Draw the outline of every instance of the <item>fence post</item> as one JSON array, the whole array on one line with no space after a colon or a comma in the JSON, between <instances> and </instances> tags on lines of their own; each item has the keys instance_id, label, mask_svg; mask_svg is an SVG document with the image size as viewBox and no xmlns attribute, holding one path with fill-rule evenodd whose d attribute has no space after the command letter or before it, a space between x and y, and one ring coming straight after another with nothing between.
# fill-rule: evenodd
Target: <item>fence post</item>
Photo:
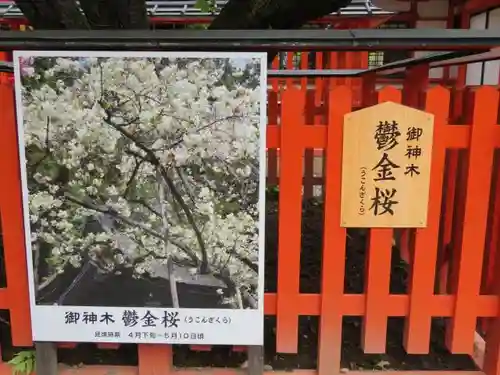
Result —
<instances>
[{"instance_id":1,"label":"fence post","mask_svg":"<svg viewBox=\"0 0 500 375\"><path fill-rule=\"evenodd\" d=\"M267 149L267 184L273 186L278 185L278 153L276 148L274 149ZM268 90L268 123L274 125L278 125L279 112L278 91Z\"/></svg>"},{"instance_id":2,"label":"fence post","mask_svg":"<svg viewBox=\"0 0 500 375\"><path fill-rule=\"evenodd\" d=\"M416 230L414 249L409 280L409 310L407 319L405 320L404 343L405 350L412 354L425 354L429 352L431 329L431 314L427 305L434 293L435 273L438 248L438 241L441 211L442 187L443 183L446 152L445 141L445 129L449 108L449 91L441 87L437 87L427 91L426 104L426 111L435 115L432 153L431 176L429 192L428 223L426 228Z\"/></svg>"},{"instance_id":3,"label":"fence post","mask_svg":"<svg viewBox=\"0 0 500 375\"><path fill-rule=\"evenodd\" d=\"M403 85L403 104L419 109L421 106L421 96L425 91L429 84L429 65L427 64L411 67L406 69ZM414 247L415 229L404 228L406 229L395 229L394 234L396 245L399 249L401 258L408 263L411 263L414 251Z\"/></svg>"},{"instance_id":4,"label":"fence post","mask_svg":"<svg viewBox=\"0 0 500 375\"><path fill-rule=\"evenodd\" d=\"M57 375L58 371L58 365L57 348L54 343L44 342L35 343L36 371L36 375Z\"/></svg>"},{"instance_id":5,"label":"fence post","mask_svg":"<svg viewBox=\"0 0 500 375\"><path fill-rule=\"evenodd\" d=\"M495 87L482 87L475 92L473 117L470 129L470 144L466 188L464 223L463 230L459 237L458 243L454 243L460 250L458 262L458 277L453 291L456 295L451 324L447 327L446 342L450 351L455 354L462 353L472 355L477 316L476 307L476 301L480 291L480 286L489 202L491 173L493 162L493 156L496 140L494 136L494 132L497 126L497 111L491 110L498 107L498 93Z\"/></svg>"},{"instance_id":6,"label":"fence post","mask_svg":"<svg viewBox=\"0 0 500 375\"><path fill-rule=\"evenodd\" d=\"M381 353L385 352L387 331L387 321L388 317L387 312L384 306L389 294L393 235L393 230L385 228L383 229L370 229L367 253L365 285L366 297L366 310L363 325L363 334L362 345L364 353ZM386 87L379 92L378 100L379 104L388 101L399 103L401 102L401 92L393 87Z\"/></svg>"},{"instance_id":7,"label":"fence post","mask_svg":"<svg viewBox=\"0 0 500 375\"><path fill-rule=\"evenodd\" d=\"M322 277L320 302L321 300L319 331L318 366L318 374L322 375L339 372L341 359L342 331L342 298L344 291L345 263L346 249L346 229L340 226L341 195L343 128L344 115L350 111L352 102L351 91L345 87L337 87L330 92L329 98L326 149L326 158L324 172L325 183L324 188L325 199L324 204L324 233L322 255Z\"/></svg>"},{"instance_id":8,"label":"fence post","mask_svg":"<svg viewBox=\"0 0 500 375\"><path fill-rule=\"evenodd\" d=\"M298 305L300 262L301 237L302 195L303 167L303 140L300 132L304 126L304 112L305 96L303 91L291 87L283 92L282 100L281 143L279 165L280 178L278 253L277 319L276 335L277 339L276 347L278 352L296 353L298 344Z\"/></svg>"},{"instance_id":9,"label":"fence post","mask_svg":"<svg viewBox=\"0 0 500 375\"><path fill-rule=\"evenodd\" d=\"M263 346L249 346L247 351L248 359L248 375L262 375L264 371L264 353Z\"/></svg>"},{"instance_id":10,"label":"fence post","mask_svg":"<svg viewBox=\"0 0 500 375\"><path fill-rule=\"evenodd\" d=\"M173 372L173 362L172 345L156 344L140 344L137 346L138 350L138 375L167 375Z\"/></svg>"},{"instance_id":11,"label":"fence post","mask_svg":"<svg viewBox=\"0 0 500 375\"><path fill-rule=\"evenodd\" d=\"M500 254L500 238L499 234L500 228L499 224L500 214L500 174L498 170L494 170L495 182L493 200L491 210L491 222L490 235L487 242L487 250L491 258L491 262L483 271L487 276L491 276L486 286L486 293L491 294L496 296L498 302L500 299L500 273L495 271L495 265L498 265L498 258ZM486 336L486 343L483 366L483 370L486 375L496 375L500 374L500 308L497 313L497 317L488 320ZM497 162L495 166L498 166L500 163ZM500 159L497 154L497 161Z\"/></svg>"},{"instance_id":12,"label":"fence post","mask_svg":"<svg viewBox=\"0 0 500 375\"><path fill-rule=\"evenodd\" d=\"M17 346L31 346L32 342L29 303L29 296L23 213L18 143L15 110L14 92L11 84L6 82L0 82L0 101L1 105L0 130L0 168L2 179L0 186L0 210L7 280L7 292L12 334L12 345Z\"/></svg>"}]
</instances>

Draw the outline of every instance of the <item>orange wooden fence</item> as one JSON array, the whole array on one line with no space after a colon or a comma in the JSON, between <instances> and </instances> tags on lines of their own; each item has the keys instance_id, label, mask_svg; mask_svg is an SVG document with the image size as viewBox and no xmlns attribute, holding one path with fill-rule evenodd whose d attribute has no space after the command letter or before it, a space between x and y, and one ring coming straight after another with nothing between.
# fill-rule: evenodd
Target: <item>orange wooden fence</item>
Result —
<instances>
[{"instance_id":1,"label":"orange wooden fence","mask_svg":"<svg viewBox=\"0 0 500 375\"><path fill-rule=\"evenodd\" d=\"M495 148L500 148L499 93L495 87L483 87L471 92L457 92L438 87L427 89L425 69L418 68L402 92L389 86L376 93L373 76L362 80L362 106L388 101L401 102L435 114L435 136L433 149L428 228L416 230L404 230L401 250L410 267L408 294L389 294L393 231L389 229L374 229L369 232L364 294L345 294L346 230L340 227L340 190L343 116L353 110L352 89L318 79L315 91L293 86L288 80L286 90L280 89L276 80L271 81L267 138L269 153L268 172L270 183L279 183L279 235L277 292L265 294L265 315L276 315L276 352L296 353L299 339L298 324L299 316L319 316L317 370L298 370L304 374L337 374L341 372L342 321L345 316L363 316L362 348L365 353L382 353L386 351L388 317L405 317L403 348L410 354L425 354L429 351L432 317L449 317L446 328L447 346L452 353L472 354L477 318L486 318L486 348L483 371L488 375L500 375L500 273L494 275L495 260L500 248L500 176ZM0 289L0 309L9 309L13 346L31 346L31 340L25 253L24 246L14 101L12 87L4 80L0 86L0 209L8 287ZM308 294L299 292L302 207L303 194L310 197L313 184L322 184L324 197L324 232L322 253L321 294ZM177 369L173 367L172 345L142 345L138 346L139 367L111 366L87 366L79 368L79 372L153 375L174 372L184 375L199 373L199 369ZM310 173L313 150L324 150L323 180ZM201 369L205 372L233 375L237 369ZM278 174L276 160L278 147L280 168ZM0 367L2 373L10 370L5 364ZM193 347L192 350L211 350L204 347ZM455 108L455 114L451 116L449 108ZM468 375L479 371L461 371ZM67 367L63 372L77 371ZM455 104L459 97L463 105ZM441 287L436 289L436 277ZM360 375L360 371L349 372Z\"/></svg>"}]
</instances>

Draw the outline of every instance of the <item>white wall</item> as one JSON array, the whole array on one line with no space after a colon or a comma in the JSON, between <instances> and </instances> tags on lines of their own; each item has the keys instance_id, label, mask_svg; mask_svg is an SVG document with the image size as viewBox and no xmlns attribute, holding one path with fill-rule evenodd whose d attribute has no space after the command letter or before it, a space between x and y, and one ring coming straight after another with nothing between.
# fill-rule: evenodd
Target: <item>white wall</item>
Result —
<instances>
[{"instance_id":1,"label":"white wall","mask_svg":"<svg viewBox=\"0 0 500 375\"><path fill-rule=\"evenodd\" d=\"M448 0L431 0L427 1L421 1L417 2L419 18L434 17L432 18L441 17L446 18L448 15Z\"/></svg>"},{"instance_id":2,"label":"white wall","mask_svg":"<svg viewBox=\"0 0 500 375\"><path fill-rule=\"evenodd\" d=\"M499 85L500 60L495 60L493 61L483 62L468 64L467 68L466 85ZM484 30L484 29L499 30L500 34L500 7L486 12L477 14L471 17L470 22L470 28Z\"/></svg>"},{"instance_id":3,"label":"white wall","mask_svg":"<svg viewBox=\"0 0 500 375\"><path fill-rule=\"evenodd\" d=\"M441 21L428 21L422 20L424 21L417 21L416 27L422 29L426 28L427 29L446 29L447 22L445 20ZM429 70L429 78L443 78L443 68L434 68ZM436 53L435 51L431 52L427 51L417 51L414 53L414 57L422 57L431 53ZM439 4L444 2L436 2ZM447 13L447 8L446 10ZM419 12L420 14L420 9Z\"/></svg>"},{"instance_id":4,"label":"white wall","mask_svg":"<svg viewBox=\"0 0 500 375\"><path fill-rule=\"evenodd\" d=\"M433 0L431 1L418 1L418 8L419 18L424 18L416 23L417 28L446 29L446 20L448 13L448 0ZM498 85L500 82L500 60L469 64L467 68L466 85ZM494 30L498 29L500 34L500 7L487 12L479 13L470 18L470 29L490 29ZM374 4L382 9L397 12L404 12L410 10L410 1L386 0L373 0ZM430 71L430 78L443 78L443 68L435 68ZM456 77L458 69L455 65L450 68L450 78ZM415 57L423 56L432 52L424 51L416 51ZM430 17L435 18L442 17L444 20L424 20Z\"/></svg>"},{"instance_id":5,"label":"white wall","mask_svg":"<svg viewBox=\"0 0 500 375\"><path fill-rule=\"evenodd\" d=\"M427 1L420 1L417 3L419 16L421 18L431 17L433 18L440 17L447 17L448 11L448 0L431 0ZM405 12L410 11L410 1L390 0L372 0L372 3L376 6L388 11L399 12Z\"/></svg>"},{"instance_id":6,"label":"white wall","mask_svg":"<svg viewBox=\"0 0 500 375\"><path fill-rule=\"evenodd\" d=\"M372 2L375 6L387 11L396 12L405 12L410 10L410 1L385 0L372 0Z\"/></svg>"},{"instance_id":7,"label":"white wall","mask_svg":"<svg viewBox=\"0 0 500 375\"><path fill-rule=\"evenodd\" d=\"M431 2L418 2L418 11L419 17L424 19L416 21L416 28L421 29L445 29L447 24L446 19L448 15L448 0L434 0ZM443 68L434 68L429 71L429 78L443 78ZM421 57L434 52L424 51L416 51L414 54L415 57ZM424 20L430 17L436 18L441 16L444 20Z\"/></svg>"}]
</instances>

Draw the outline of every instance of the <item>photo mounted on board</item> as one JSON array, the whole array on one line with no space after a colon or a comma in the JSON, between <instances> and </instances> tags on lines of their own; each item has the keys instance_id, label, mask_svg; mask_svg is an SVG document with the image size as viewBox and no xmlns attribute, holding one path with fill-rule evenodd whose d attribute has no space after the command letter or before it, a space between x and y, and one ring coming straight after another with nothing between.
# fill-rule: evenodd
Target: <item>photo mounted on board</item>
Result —
<instances>
[{"instance_id":1,"label":"photo mounted on board","mask_svg":"<svg viewBox=\"0 0 500 375\"><path fill-rule=\"evenodd\" d=\"M33 338L37 341L93 342L153 342L164 343L261 345L263 332L263 292L266 101L266 56L260 53L46 52L16 52L14 57L21 168L32 315Z\"/></svg>"}]
</instances>

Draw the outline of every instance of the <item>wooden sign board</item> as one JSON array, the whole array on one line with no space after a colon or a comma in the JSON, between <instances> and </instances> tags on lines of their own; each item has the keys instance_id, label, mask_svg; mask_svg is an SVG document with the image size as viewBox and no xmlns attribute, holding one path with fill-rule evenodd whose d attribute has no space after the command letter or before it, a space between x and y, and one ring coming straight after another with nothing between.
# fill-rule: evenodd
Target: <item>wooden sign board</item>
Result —
<instances>
[{"instance_id":1,"label":"wooden sign board","mask_svg":"<svg viewBox=\"0 0 500 375\"><path fill-rule=\"evenodd\" d=\"M434 115L392 102L385 102L377 105L347 114L344 120L341 218L342 227L405 228L426 228L429 192L434 120Z\"/></svg>"}]
</instances>

